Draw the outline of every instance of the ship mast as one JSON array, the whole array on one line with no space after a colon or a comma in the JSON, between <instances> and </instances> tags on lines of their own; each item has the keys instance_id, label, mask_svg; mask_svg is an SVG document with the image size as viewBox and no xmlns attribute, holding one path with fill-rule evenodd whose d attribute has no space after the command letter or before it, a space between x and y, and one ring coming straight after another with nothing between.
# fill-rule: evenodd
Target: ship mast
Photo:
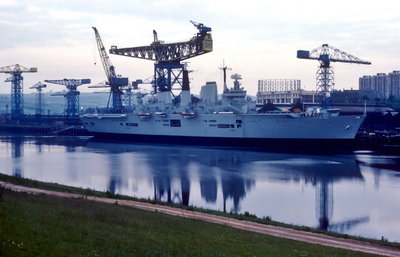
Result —
<instances>
[{"instance_id":1,"label":"ship mast","mask_svg":"<svg viewBox=\"0 0 400 257\"><path fill-rule=\"evenodd\" d=\"M232 70L232 69L227 67L225 64L224 60L223 59L223 63L222 67L219 67L219 70L220 68L223 72L223 76L224 86L223 92L227 91L228 90L226 80L226 70Z\"/></svg>"}]
</instances>

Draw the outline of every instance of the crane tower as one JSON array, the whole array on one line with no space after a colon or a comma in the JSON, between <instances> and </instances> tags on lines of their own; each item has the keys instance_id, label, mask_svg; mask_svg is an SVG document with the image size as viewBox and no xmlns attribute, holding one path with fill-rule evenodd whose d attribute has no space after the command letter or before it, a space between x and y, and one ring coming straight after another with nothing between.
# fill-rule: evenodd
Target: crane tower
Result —
<instances>
[{"instance_id":1,"label":"crane tower","mask_svg":"<svg viewBox=\"0 0 400 257\"><path fill-rule=\"evenodd\" d=\"M36 112L35 110L36 115L43 115L44 111L43 110L43 98L42 89L47 87L47 85L40 82L37 83L30 87L30 89L35 89L37 90L36 105Z\"/></svg>"},{"instance_id":2,"label":"crane tower","mask_svg":"<svg viewBox=\"0 0 400 257\"><path fill-rule=\"evenodd\" d=\"M91 83L91 79L64 79L62 80L45 80L45 82L62 85L66 87L68 91L66 92L52 94L53 96L57 96L60 95L64 96L66 100L66 106L64 111L66 116L69 116L74 117L79 116L79 97L80 93L77 89L77 87L83 84L87 84Z\"/></svg>"},{"instance_id":3,"label":"crane tower","mask_svg":"<svg viewBox=\"0 0 400 257\"><path fill-rule=\"evenodd\" d=\"M170 92L175 84L177 84L182 87L187 87L183 85L185 65L181 61L200 55L211 52L212 50L212 45L211 28L205 26L201 23L190 21L198 29L198 33L188 41L172 43L166 43L158 39L157 31L153 30L153 41L150 45L146 46L123 48L119 48L116 46L112 46L109 52L112 54L155 61L154 68L154 92Z\"/></svg>"},{"instance_id":4,"label":"crane tower","mask_svg":"<svg viewBox=\"0 0 400 257\"><path fill-rule=\"evenodd\" d=\"M331 65L332 62L353 63L358 64L371 64L371 62L362 60L359 58L327 44L323 44L323 45L311 51L301 50L297 50L297 58L302 59L316 60L319 61L319 66L316 73L317 85L317 90L320 94L322 105L327 105L331 90L333 89L334 83L334 74L333 69Z\"/></svg>"},{"instance_id":5,"label":"crane tower","mask_svg":"<svg viewBox=\"0 0 400 257\"><path fill-rule=\"evenodd\" d=\"M23 80L22 73L27 72L32 73L37 72L37 68L31 67L33 68L26 68L18 64L4 67L0 67L0 73L5 73L13 75L5 81L7 82L11 82L11 115L14 117L18 117L23 115Z\"/></svg>"},{"instance_id":6,"label":"crane tower","mask_svg":"<svg viewBox=\"0 0 400 257\"><path fill-rule=\"evenodd\" d=\"M96 27L92 27L94 31L98 49L102 61L103 67L107 77L108 81L108 85L110 88L110 95L108 103L106 108L109 108L110 98L112 103L112 111L118 113L123 112L123 106L122 102L123 88L128 85L128 78L119 76L116 74L115 67L113 66L104 46L99 33Z\"/></svg>"}]
</instances>

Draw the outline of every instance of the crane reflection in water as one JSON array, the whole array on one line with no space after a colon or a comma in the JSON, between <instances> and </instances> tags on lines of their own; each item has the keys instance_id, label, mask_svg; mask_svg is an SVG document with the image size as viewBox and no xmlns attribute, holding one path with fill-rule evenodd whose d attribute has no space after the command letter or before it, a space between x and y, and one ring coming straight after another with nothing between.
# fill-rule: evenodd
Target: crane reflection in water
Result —
<instances>
[{"instance_id":1,"label":"crane reflection in water","mask_svg":"<svg viewBox=\"0 0 400 257\"><path fill-rule=\"evenodd\" d=\"M224 173L224 178L220 179L222 190L224 206L223 209L226 210L226 201L232 199L233 203L232 212L236 212L240 211L240 200L245 197L246 193L255 184L255 180L250 178L244 178L238 170L240 166L247 163L241 161L240 154L234 152L209 149L199 149L191 148L150 146L130 144L119 144L96 142L90 142L88 145L89 148L101 149L106 150L110 165L110 178L108 190L112 193L122 193L114 186L122 184L121 179L122 174L117 174L118 170L122 169L121 164L121 160L117 161L117 154L137 152L143 155L143 163L138 166L145 167L151 174L153 185L153 196L154 200L180 204L188 206L190 203L190 195L193 173L195 170L199 177L200 195L208 202L213 203L217 202L218 184L216 173ZM135 173L139 167L133 165L130 172Z\"/></svg>"},{"instance_id":2,"label":"crane reflection in water","mask_svg":"<svg viewBox=\"0 0 400 257\"><path fill-rule=\"evenodd\" d=\"M22 173L23 171L21 161L22 158L24 153L24 149L23 146L24 142L23 137L17 137L9 143L11 143L11 152L12 152L11 156L13 159L13 166L14 164L13 172L13 176L18 177L22 177Z\"/></svg>"},{"instance_id":3,"label":"crane reflection in water","mask_svg":"<svg viewBox=\"0 0 400 257\"><path fill-rule=\"evenodd\" d=\"M371 220L371 215L376 215L376 208L371 208L369 200L363 200L365 185L365 174L380 182L389 173L381 168L389 170L395 158L380 158L366 154L346 156L318 156L283 153L272 153L236 150L231 149L132 144L101 142L51 137L0 137L0 150L9 156L0 158L0 164L4 171L8 174L59 183L107 191L114 194L124 194L171 203L215 209L227 212L240 213L248 211L260 217L271 215L274 220L304 224L326 230L347 233L357 227L364 227L377 221ZM352 201L343 196L343 188L353 195ZM391 176L389 181L394 181L396 177ZM353 204L357 204L357 208L353 210ZM376 186L375 191L383 190ZM314 219L310 214L315 213Z\"/></svg>"}]
</instances>

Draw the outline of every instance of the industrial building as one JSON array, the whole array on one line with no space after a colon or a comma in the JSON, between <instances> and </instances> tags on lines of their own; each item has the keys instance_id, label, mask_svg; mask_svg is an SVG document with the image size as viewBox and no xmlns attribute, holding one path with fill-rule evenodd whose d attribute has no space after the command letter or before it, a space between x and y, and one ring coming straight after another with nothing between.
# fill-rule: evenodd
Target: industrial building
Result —
<instances>
[{"instance_id":1,"label":"industrial building","mask_svg":"<svg viewBox=\"0 0 400 257\"><path fill-rule=\"evenodd\" d=\"M258 81L257 104L261 105L269 102L274 104L283 105L291 105L299 101L299 100L303 103L310 104L314 104L318 102L318 93L315 91L308 91L301 89L301 81L296 79L267 79Z\"/></svg>"},{"instance_id":2,"label":"industrial building","mask_svg":"<svg viewBox=\"0 0 400 257\"><path fill-rule=\"evenodd\" d=\"M365 96L371 99L377 98L384 99L395 98L400 99L400 71L399 70L388 73L390 74L380 73L372 76L366 75L360 78L359 79L359 89L362 96Z\"/></svg>"}]
</instances>

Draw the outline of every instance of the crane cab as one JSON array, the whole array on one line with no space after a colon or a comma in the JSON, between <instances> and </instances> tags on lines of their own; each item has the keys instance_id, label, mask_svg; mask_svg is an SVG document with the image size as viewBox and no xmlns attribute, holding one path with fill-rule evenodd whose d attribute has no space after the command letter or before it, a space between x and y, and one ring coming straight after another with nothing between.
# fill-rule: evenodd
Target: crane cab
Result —
<instances>
[{"instance_id":1,"label":"crane cab","mask_svg":"<svg viewBox=\"0 0 400 257\"><path fill-rule=\"evenodd\" d=\"M211 35L207 34L208 35L205 35L202 41L202 50L206 52L211 52L213 49L213 41Z\"/></svg>"}]
</instances>

